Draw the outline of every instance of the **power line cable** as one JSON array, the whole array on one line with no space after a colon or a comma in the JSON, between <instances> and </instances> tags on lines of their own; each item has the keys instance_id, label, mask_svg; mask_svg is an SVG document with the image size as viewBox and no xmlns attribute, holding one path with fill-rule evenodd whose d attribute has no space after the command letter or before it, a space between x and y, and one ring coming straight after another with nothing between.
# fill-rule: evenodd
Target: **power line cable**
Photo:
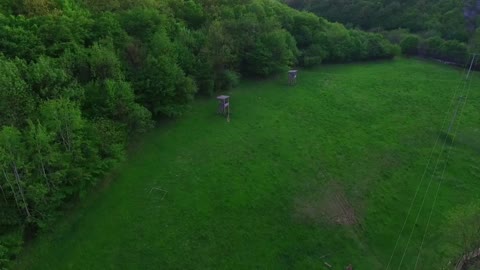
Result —
<instances>
[{"instance_id":1,"label":"power line cable","mask_svg":"<svg viewBox=\"0 0 480 270\"><path fill-rule=\"evenodd\" d=\"M457 135L463 114L464 109L467 103L470 92L472 80L470 79L467 92L461 109L457 126L453 135L451 145L449 148L441 176L439 184L437 188L431 210L428 219L426 227L423 235L422 240L417 256L414 270L417 268L420 256L425 240L429 227L431 220L436 204L441 186L444 181L444 177L449 158ZM476 63L479 62L477 58ZM467 77L471 74L469 73Z\"/></svg>"},{"instance_id":2,"label":"power line cable","mask_svg":"<svg viewBox=\"0 0 480 270\"><path fill-rule=\"evenodd\" d=\"M412 237L415 230L415 225L418 221L420 216L433 180L438 167L439 162L445 149L446 144L448 140L448 136L446 136L440 152L438 156L434 170L431 177L424 195L422 201L421 205L414 222L414 226L412 226L412 230L410 232L407 242L406 246L402 255L398 269L400 269L402 265ZM474 61L475 61L476 55L474 55L471 62L469 70L467 74L467 80L464 81L464 86L462 92L464 92L468 84L468 79L470 75ZM458 111L458 106L457 109L454 114L448 131L450 132L452 127L452 125L456 119Z\"/></svg>"},{"instance_id":3,"label":"power line cable","mask_svg":"<svg viewBox=\"0 0 480 270\"><path fill-rule=\"evenodd\" d=\"M405 219L401 230L398 236L393 250L386 268L388 270L395 254L400 238L404 231L409 217L413 209L413 207L419 192L424 179L425 179L426 174L429 167L432 159L434 155L435 150L441 137L441 134L439 134L431 152L425 169L419 184L416 190L415 194L408 211L407 215ZM452 99L442 124L441 130L443 130L446 122L448 118L450 110L455 101L455 98L459 89L460 89L460 84L455 90L453 94ZM462 78L465 73L466 73L466 69L468 64L468 61L464 66L462 74Z\"/></svg>"}]
</instances>

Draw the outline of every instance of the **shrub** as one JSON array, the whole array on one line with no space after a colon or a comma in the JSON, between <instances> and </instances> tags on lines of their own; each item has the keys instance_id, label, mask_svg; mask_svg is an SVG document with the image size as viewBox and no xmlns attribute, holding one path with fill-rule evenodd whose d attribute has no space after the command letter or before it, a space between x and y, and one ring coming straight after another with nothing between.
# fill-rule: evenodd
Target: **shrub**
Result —
<instances>
[{"instance_id":1,"label":"shrub","mask_svg":"<svg viewBox=\"0 0 480 270\"><path fill-rule=\"evenodd\" d=\"M233 88L239 85L240 81L240 74L234 71L230 70L225 70L223 73L223 84L222 84L226 90Z\"/></svg>"},{"instance_id":2,"label":"shrub","mask_svg":"<svg viewBox=\"0 0 480 270\"><path fill-rule=\"evenodd\" d=\"M17 256L20 252L22 248L23 243L22 238L22 234L21 230L17 230L1 235L0 240L0 270L8 270L9 262Z\"/></svg>"},{"instance_id":3,"label":"shrub","mask_svg":"<svg viewBox=\"0 0 480 270\"><path fill-rule=\"evenodd\" d=\"M421 46L424 54L429 57L438 58L442 57L442 46L443 46L445 42L442 38L438 37L433 37L423 41Z\"/></svg>"},{"instance_id":4,"label":"shrub","mask_svg":"<svg viewBox=\"0 0 480 270\"><path fill-rule=\"evenodd\" d=\"M466 45L465 44L455 40L449 40L444 43L441 47L441 49L442 59L460 64L464 64L468 56L468 49Z\"/></svg>"},{"instance_id":5,"label":"shrub","mask_svg":"<svg viewBox=\"0 0 480 270\"><path fill-rule=\"evenodd\" d=\"M417 55L420 42L419 38L417 36L411 35L406 37L400 42L400 46L401 48L403 53L407 55Z\"/></svg>"}]
</instances>

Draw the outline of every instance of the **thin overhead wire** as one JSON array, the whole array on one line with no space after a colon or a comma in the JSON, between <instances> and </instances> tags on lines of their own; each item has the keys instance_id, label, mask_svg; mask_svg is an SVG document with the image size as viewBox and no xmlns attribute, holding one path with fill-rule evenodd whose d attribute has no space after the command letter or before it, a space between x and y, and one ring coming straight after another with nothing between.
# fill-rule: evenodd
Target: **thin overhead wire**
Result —
<instances>
[{"instance_id":1,"label":"thin overhead wire","mask_svg":"<svg viewBox=\"0 0 480 270\"><path fill-rule=\"evenodd\" d=\"M435 152L435 150L441 137L441 134L439 134L433 147L423 174L419 184L418 185L407 214L403 223L402 228L398 236L388 263L386 269L387 270L389 269L398 246L399 241L406 227L407 221L411 214L414 205L422 184L425 178L428 169ZM453 104L455 104L455 98L457 93L461 86L461 83L455 90L452 97L451 101L445 115L442 125L441 130L443 130ZM464 68L462 74L462 78L466 72L466 69L469 62L465 63Z\"/></svg>"},{"instance_id":2,"label":"thin overhead wire","mask_svg":"<svg viewBox=\"0 0 480 270\"><path fill-rule=\"evenodd\" d=\"M429 182L421 203L420 208L415 219L414 224L417 224L424 206L428 194L436 172L437 172L438 165L445 150L446 145L449 138L446 136L439 154L437 158L435 166ZM412 226L407 242L406 246L402 255L398 269L401 269L404 260L412 237L416 227ZM471 62L469 70L463 84L464 86L462 92L464 92L466 88L470 85L468 80L469 80L472 67L475 60L476 56L474 55ZM452 124L455 120L456 116L458 109L457 109L452 118ZM452 126L450 125L449 132Z\"/></svg>"},{"instance_id":3,"label":"thin overhead wire","mask_svg":"<svg viewBox=\"0 0 480 270\"><path fill-rule=\"evenodd\" d=\"M418 264L420 257L421 251L422 251L426 236L428 232L430 223L432 218L438 197L440 189L444 181L445 174L449 158L452 151L453 145L455 142L458 132L463 114L464 109L467 103L471 88L472 79L469 80L467 92L460 111L458 122L453 135L452 140L451 146L449 148L440 179L440 181L435 194L434 199L432 206L425 229L419 249L416 260L414 269L417 269ZM467 79L469 79L470 73L467 75ZM477 58L476 63L479 62ZM474 59L476 56L474 54Z\"/></svg>"}]
</instances>

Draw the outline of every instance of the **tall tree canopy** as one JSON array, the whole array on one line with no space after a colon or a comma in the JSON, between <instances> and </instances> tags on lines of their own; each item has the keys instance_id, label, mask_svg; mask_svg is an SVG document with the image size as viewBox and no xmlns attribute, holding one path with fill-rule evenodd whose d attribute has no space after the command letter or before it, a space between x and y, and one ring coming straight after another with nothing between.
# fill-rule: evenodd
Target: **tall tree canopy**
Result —
<instances>
[{"instance_id":1,"label":"tall tree canopy","mask_svg":"<svg viewBox=\"0 0 480 270\"><path fill-rule=\"evenodd\" d=\"M356 28L381 33L391 41L400 45L404 54L409 55L419 55L425 57L431 57L463 65L467 60L469 52L479 53L478 34L480 30L480 1L472 0L425 0L421 1L413 0L396 1L388 0L356 0L352 1L338 0L284 0L288 5L301 10L307 10L333 21L344 23L350 28Z\"/></svg>"},{"instance_id":2,"label":"tall tree canopy","mask_svg":"<svg viewBox=\"0 0 480 270\"><path fill-rule=\"evenodd\" d=\"M421 1L415 0L356 0L352 1L340 0L285 0L290 6L300 9L306 9L330 20L345 23L353 26L357 26L367 30L380 27L386 30L401 28L407 29L414 33L427 32L431 32L446 39L454 39L465 42L468 41L469 33L480 25L480 18L477 16L480 12L480 2L473 0L425 0Z\"/></svg>"}]
</instances>

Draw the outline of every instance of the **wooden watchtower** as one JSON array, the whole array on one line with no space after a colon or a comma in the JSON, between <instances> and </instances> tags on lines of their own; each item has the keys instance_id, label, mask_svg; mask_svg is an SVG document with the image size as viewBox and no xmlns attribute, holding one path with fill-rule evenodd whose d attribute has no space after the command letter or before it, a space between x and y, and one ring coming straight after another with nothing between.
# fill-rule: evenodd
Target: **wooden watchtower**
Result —
<instances>
[{"instance_id":1,"label":"wooden watchtower","mask_svg":"<svg viewBox=\"0 0 480 270\"><path fill-rule=\"evenodd\" d=\"M230 100L229 102L230 97L225 95L222 95L217 97L218 103L219 101L218 108L218 113L224 115L229 115L230 111Z\"/></svg>"},{"instance_id":2,"label":"wooden watchtower","mask_svg":"<svg viewBox=\"0 0 480 270\"><path fill-rule=\"evenodd\" d=\"M288 73L289 85L293 85L296 84L297 74L298 74L298 70L290 70Z\"/></svg>"}]
</instances>

